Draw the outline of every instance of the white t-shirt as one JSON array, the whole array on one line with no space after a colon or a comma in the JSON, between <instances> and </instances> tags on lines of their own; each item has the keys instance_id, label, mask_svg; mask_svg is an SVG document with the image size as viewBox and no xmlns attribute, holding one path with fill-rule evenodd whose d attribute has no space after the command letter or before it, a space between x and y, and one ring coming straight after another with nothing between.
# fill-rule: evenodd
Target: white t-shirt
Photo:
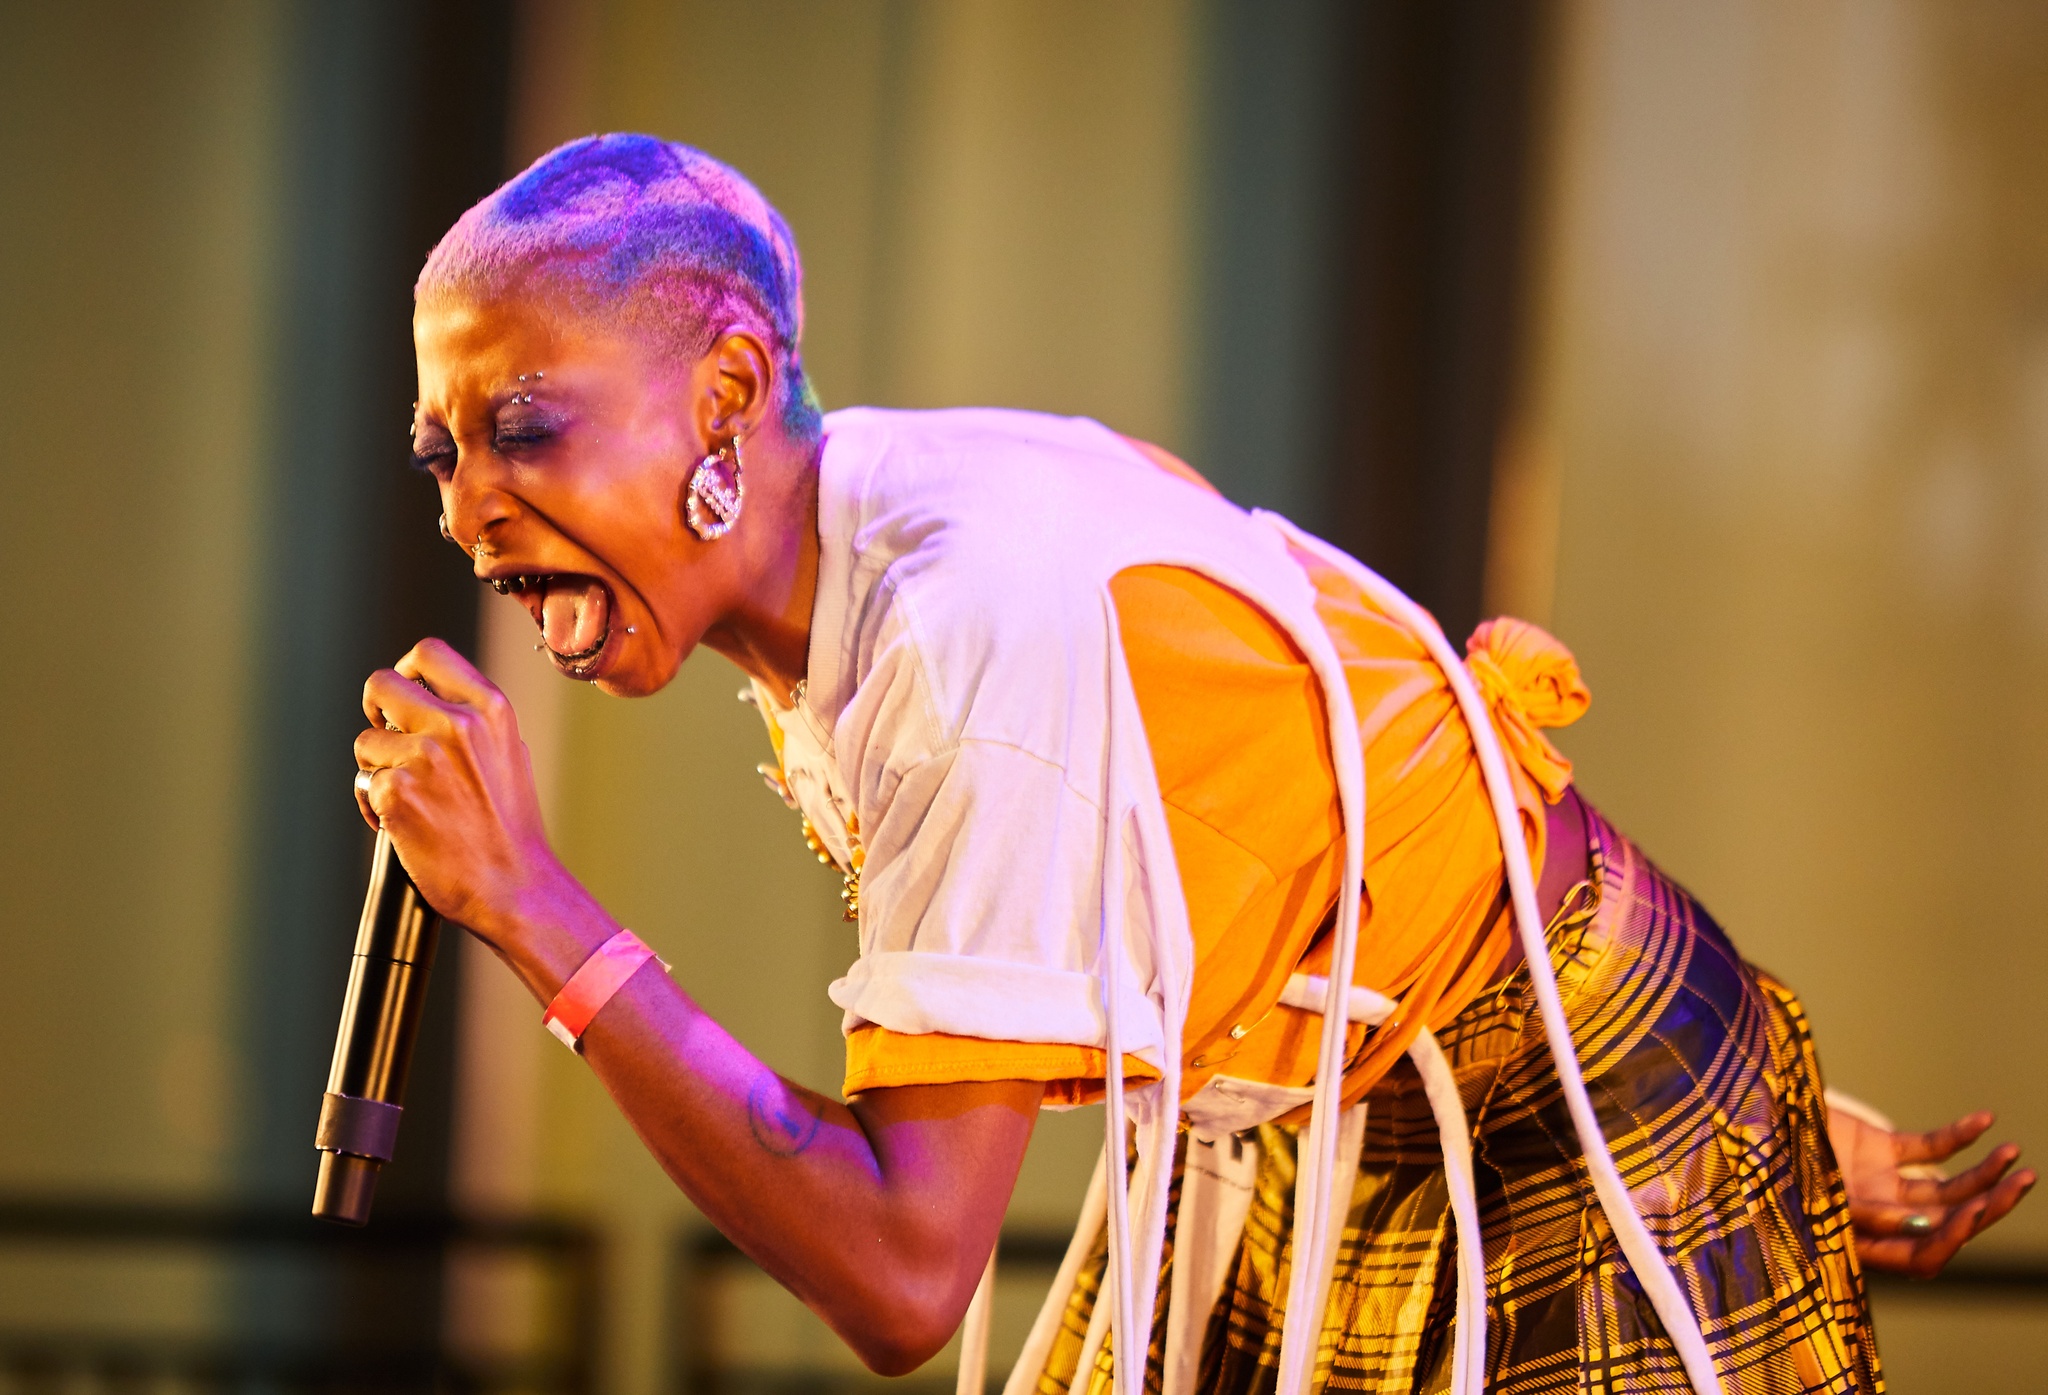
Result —
<instances>
[{"instance_id":1,"label":"white t-shirt","mask_svg":"<svg viewBox=\"0 0 2048 1395\"><path fill-rule=\"evenodd\" d=\"M1177 870L1140 717L1123 663L1108 581L1121 569L1146 564L1190 566L1246 595L1295 635L1305 653L1328 649L1309 587L1272 526L1169 474L1096 422L993 409L910 412L852 409L827 416L820 485L821 563L804 700L791 709L762 694L781 730L789 791L833 854L846 863L855 820L862 852L858 959L829 990L847 1025L1101 1047L1106 1042L1099 955L1107 923L1121 941L1120 1045L1157 1068L1176 1065L1193 950ZM1110 862L1107 808L1119 811L1123 857ZM1126 890L1107 904L1106 874Z\"/></svg>"}]
</instances>

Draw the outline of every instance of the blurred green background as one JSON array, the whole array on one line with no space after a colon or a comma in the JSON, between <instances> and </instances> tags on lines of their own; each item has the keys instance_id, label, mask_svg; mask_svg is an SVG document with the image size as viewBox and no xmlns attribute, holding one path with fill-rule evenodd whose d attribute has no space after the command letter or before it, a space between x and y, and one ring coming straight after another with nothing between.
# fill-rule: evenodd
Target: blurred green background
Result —
<instances>
[{"instance_id":1,"label":"blurred green background","mask_svg":"<svg viewBox=\"0 0 2048 1395\"><path fill-rule=\"evenodd\" d=\"M314 1124L368 849L347 791L360 679L430 631L478 655L516 699L563 855L723 1021L781 1071L827 1091L841 1078L838 1015L823 994L854 954L833 885L751 769L766 754L734 669L707 653L656 699L622 704L541 672L520 614L482 603L404 460L411 275L457 212L553 143L599 129L640 129L698 145L745 170L791 221L807 262L808 359L826 405L988 403L1088 414L1178 451L1241 501L1277 508L1363 555L1460 629L1501 610L1547 623L1580 655L1596 704L1563 741L1587 792L1703 898L1746 950L1803 991L1831 1080L1916 1126L1993 1106L2002 1137L2048 1147L2039 869L2048 804L2048 7L2012 0L1407 2L1392 0L665 0L0 3L0 569L16 658L0 669L8 755L0 788L0 1385L67 1390L96 1382L562 1389L826 1389L870 1383L795 1302L720 1254L583 1069L538 1029L536 1009L487 955L451 951L373 1233L345 1245L307 1221ZM1895 1390L2032 1389L2048 1337L2048 1212L2036 1201L1970 1251L1977 1280L1879 1291L1879 1338ZM1020 1242L1070 1225L1099 1134L1092 1110L1043 1124L1010 1218ZM1022 1243L998 1304L997 1371L1047 1277ZM910 1382L951 1384L947 1356Z\"/></svg>"}]
</instances>

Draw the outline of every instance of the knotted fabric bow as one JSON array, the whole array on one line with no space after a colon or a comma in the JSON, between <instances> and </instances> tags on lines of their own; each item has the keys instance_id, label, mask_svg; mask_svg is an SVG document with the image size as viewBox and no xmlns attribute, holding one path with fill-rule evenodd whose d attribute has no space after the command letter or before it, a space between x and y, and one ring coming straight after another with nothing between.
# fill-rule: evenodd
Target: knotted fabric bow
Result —
<instances>
[{"instance_id":1,"label":"knotted fabric bow","mask_svg":"<svg viewBox=\"0 0 2048 1395\"><path fill-rule=\"evenodd\" d=\"M1571 782L1572 765L1539 729L1568 726L1586 712L1591 700L1572 652L1546 631L1523 620L1503 617L1481 623L1466 642L1467 663L1509 756L1539 785L1547 802L1557 802Z\"/></svg>"}]
</instances>

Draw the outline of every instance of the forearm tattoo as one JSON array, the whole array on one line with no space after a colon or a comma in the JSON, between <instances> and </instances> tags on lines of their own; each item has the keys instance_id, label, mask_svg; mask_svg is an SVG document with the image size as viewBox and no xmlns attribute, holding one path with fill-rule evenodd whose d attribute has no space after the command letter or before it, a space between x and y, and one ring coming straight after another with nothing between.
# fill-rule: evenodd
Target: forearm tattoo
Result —
<instances>
[{"instance_id":1,"label":"forearm tattoo","mask_svg":"<svg viewBox=\"0 0 2048 1395\"><path fill-rule=\"evenodd\" d=\"M801 1093L771 1073L764 1073L751 1090L748 1103L749 1122L757 1142L766 1150L779 1156L794 1157L806 1151L816 1139L822 1123L822 1114Z\"/></svg>"}]
</instances>

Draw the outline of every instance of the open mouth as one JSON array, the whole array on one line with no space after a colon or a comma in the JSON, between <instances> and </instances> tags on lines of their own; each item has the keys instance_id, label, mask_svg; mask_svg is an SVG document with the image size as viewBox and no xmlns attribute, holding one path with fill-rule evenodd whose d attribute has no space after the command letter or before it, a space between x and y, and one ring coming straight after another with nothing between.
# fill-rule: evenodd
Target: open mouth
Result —
<instances>
[{"instance_id":1,"label":"open mouth","mask_svg":"<svg viewBox=\"0 0 2048 1395\"><path fill-rule=\"evenodd\" d=\"M524 574L491 579L490 585L501 594L517 595L532 615L541 632L543 643L558 669L575 678L592 676L611 636L614 602L608 587L597 578L571 574Z\"/></svg>"}]
</instances>

